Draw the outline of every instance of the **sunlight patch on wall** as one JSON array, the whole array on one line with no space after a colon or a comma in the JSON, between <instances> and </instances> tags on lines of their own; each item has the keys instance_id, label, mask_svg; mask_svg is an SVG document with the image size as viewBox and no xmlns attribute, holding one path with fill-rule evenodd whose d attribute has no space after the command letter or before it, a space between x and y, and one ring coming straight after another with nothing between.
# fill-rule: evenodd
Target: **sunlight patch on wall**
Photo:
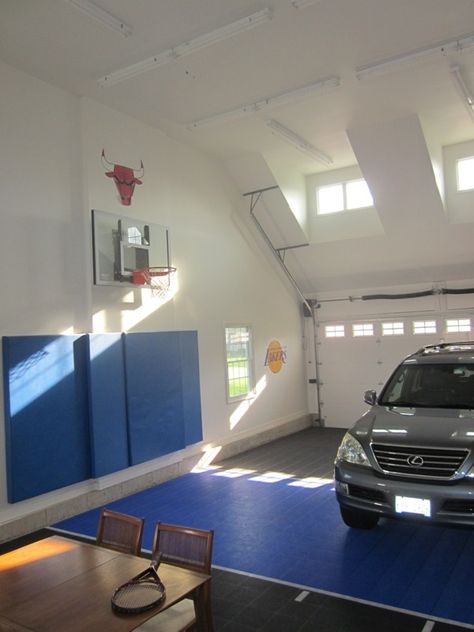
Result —
<instances>
[{"instance_id":1,"label":"sunlight patch on wall","mask_svg":"<svg viewBox=\"0 0 474 632\"><path fill-rule=\"evenodd\" d=\"M267 385L267 379L265 375L258 381L255 390L255 394L254 394L240 403L236 409L231 415L229 419L229 426L231 430L233 430L257 399L266 387Z\"/></svg>"},{"instance_id":2,"label":"sunlight patch on wall","mask_svg":"<svg viewBox=\"0 0 474 632\"><path fill-rule=\"evenodd\" d=\"M199 473L208 471L213 470L220 469L221 466L216 466L211 464L217 455L222 449L222 446L216 446L208 445L203 448L203 455L196 465L191 471L193 473Z\"/></svg>"}]
</instances>

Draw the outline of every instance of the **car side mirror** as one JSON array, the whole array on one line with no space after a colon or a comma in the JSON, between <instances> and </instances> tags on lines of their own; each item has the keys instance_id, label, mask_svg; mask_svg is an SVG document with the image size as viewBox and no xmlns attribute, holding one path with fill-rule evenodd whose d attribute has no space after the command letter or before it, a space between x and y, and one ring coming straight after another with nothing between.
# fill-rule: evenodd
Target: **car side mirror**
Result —
<instances>
[{"instance_id":1,"label":"car side mirror","mask_svg":"<svg viewBox=\"0 0 474 632\"><path fill-rule=\"evenodd\" d=\"M364 394L364 402L372 406L376 404L377 398L377 394L375 390L366 390Z\"/></svg>"}]
</instances>

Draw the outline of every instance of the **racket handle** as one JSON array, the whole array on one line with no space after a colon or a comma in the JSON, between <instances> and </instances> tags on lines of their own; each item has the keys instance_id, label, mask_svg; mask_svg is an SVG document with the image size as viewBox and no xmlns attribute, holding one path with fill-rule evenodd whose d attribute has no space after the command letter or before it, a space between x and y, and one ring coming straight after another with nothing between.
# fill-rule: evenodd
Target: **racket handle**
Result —
<instances>
[{"instance_id":1,"label":"racket handle","mask_svg":"<svg viewBox=\"0 0 474 632\"><path fill-rule=\"evenodd\" d=\"M153 557L150 566L155 570L157 570L160 564L162 556L162 552L158 552L154 558Z\"/></svg>"}]
</instances>

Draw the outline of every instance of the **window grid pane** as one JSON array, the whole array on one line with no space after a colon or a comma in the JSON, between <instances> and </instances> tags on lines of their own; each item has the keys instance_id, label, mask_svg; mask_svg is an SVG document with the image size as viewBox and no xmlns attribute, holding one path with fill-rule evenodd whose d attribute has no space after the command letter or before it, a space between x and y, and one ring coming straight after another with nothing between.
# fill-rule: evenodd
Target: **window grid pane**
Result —
<instances>
[{"instance_id":1,"label":"window grid pane","mask_svg":"<svg viewBox=\"0 0 474 632\"><path fill-rule=\"evenodd\" d=\"M360 180L350 181L346 183L346 199L347 201L346 206L348 210L362 208L373 206L373 199L367 184L365 180L361 179Z\"/></svg>"},{"instance_id":2,"label":"window grid pane","mask_svg":"<svg viewBox=\"0 0 474 632\"><path fill-rule=\"evenodd\" d=\"M345 333L345 330L344 325L328 325L326 326L325 327L325 337L328 338L340 337L344 337Z\"/></svg>"},{"instance_id":3,"label":"window grid pane","mask_svg":"<svg viewBox=\"0 0 474 632\"><path fill-rule=\"evenodd\" d=\"M436 321L413 321L413 334L421 334L436 333Z\"/></svg>"},{"instance_id":4,"label":"window grid pane","mask_svg":"<svg viewBox=\"0 0 474 632\"><path fill-rule=\"evenodd\" d=\"M471 332L471 323L470 319L449 319L446 321L447 329L446 329L448 333L465 332Z\"/></svg>"},{"instance_id":5,"label":"window grid pane","mask_svg":"<svg viewBox=\"0 0 474 632\"><path fill-rule=\"evenodd\" d=\"M458 160L456 166L457 183L457 187L458 191L462 191L474 189L474 157L469 157L462 159Z\"/></svg>"},{"instance_id":6,"label":"window grid pane","mask_svg":"<svg viewBox=\"0 0 474 632\"><path fill-rule=\"evenodd\" d=\"M240 397L247 395L252 390L251 369L251 364L250 329L247 327L229 327L225 329L226 341L227 386L227 393L229 399Z\"/></svg>"},{"instance_id":7,"label":"window grid pane","mask_svg":"<svg viewBox=\"0 0 474 632\"><path fill-rule=\"evenodd\" d=\"M404 335L404 322L388 322L386 323L382 323L382 335Z\"/></svg>"},{"instance_id":8,"label":"window grid pane","mask_svg":"<svg viewBox=\"0 0 474 632\"><path fill-rule=\"evenodd\" d=\"M342 184L335 184L318 188L317 193L317 206L319 214L327 214L337 212L344 210L344 201Z\"/></svg>"},{"instance_id":9,"label":"window grid pane","mask_svg":"<svg viewBox=\"0 0 474 632\"><path fill-rule=\"evenodd\" d=\"M374 336L374 325L371 323L364 323L362 324L353 324L353 337L368 336Z\"/></svg>"}]
</instances>

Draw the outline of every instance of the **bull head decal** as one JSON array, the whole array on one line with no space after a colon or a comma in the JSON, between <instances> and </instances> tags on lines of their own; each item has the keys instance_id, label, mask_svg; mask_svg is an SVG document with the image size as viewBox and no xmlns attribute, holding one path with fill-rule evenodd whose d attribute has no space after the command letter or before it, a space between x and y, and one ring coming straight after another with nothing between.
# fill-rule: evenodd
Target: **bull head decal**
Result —
<instances>
[{"instance_id":1,"label":"bull head decal","mask_svg":"<svg viewBox=\"0 0 474 632\"><path fill-rule=\"evenodd\" d=\"M142 178L144 174L144 168L143 161L141 161L140 169L136 170L122 165L112 163L107 160L105 156L105 151L103 148L101 157L103 166L108 170L105 174L106 176L114 179L120 198L122 204L127 206L131 205L131 199L133 195L136 184L141 185L143 181L138 178Z\"/></svg>"}]
</instances>

